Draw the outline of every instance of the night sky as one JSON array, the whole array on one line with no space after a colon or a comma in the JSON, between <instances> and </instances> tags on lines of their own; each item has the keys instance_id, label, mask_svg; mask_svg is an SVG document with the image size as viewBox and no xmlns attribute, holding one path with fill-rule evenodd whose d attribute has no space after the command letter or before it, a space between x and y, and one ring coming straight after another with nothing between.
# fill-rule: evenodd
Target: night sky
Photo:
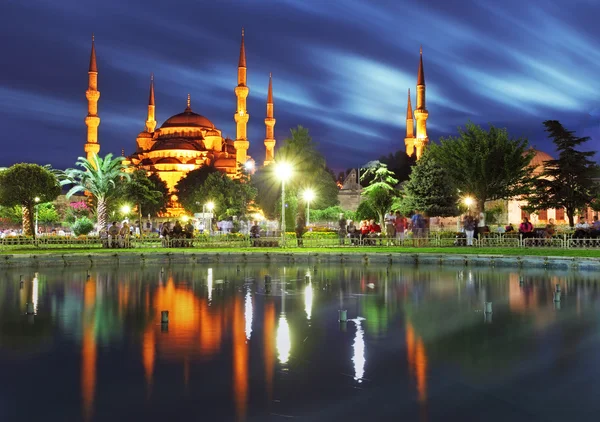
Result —
<instances>
[{"instance_id":1,"label":"night sky","mask_svg":"<svg viewBox=\"0 0 600 422\"><path fill-rule=\"evenodd\" d=\"M600 142L600 25L600 2L596 0L410 0L275 0L271 1L57 0L3 0L1 7L2 64L0 74L1 167L23 161L65 167L72 166L78 156L84 155L87 75L91 37L95 33L99 72L100 154L134 152L136 135L144 128L150 72L155 74L158 126L167 118L184 110L187 93L191 94L193 110L209 118L226 135L234 138L235 86L241 27L245 27L248 69L250 154L261 164L264 158L265 105L269 71L273 73L277 140L282 141L297 124L308 127L331 166L337 170L357 165L404 147L407 88L415 91L420 44L423 48L429 114L428 131L431 141L453 133L468 120L507 127L514 137L525 136L536 147L552 154L553 148L542 128L542 120L557 119L569 128L593 137L587 148L597 150Z\"/></svg>"}]
</instances>

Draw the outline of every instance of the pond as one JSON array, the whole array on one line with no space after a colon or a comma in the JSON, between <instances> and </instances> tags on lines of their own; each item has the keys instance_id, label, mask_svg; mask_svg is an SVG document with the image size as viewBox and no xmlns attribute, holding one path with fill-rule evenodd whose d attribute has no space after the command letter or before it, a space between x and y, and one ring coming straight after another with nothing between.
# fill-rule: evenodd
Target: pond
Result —
<instances>
[{"instance_id":1,"label":"pond","mask_svg":"<svg viewBox=\"0 0 600 422\"><path fill-rule=\"evenodd\" d=\"M231 265L156 266L80 269L6 270L0 277L0 421L54 420L59 421L164 421L187 420L226 421L401 421L465 420L508 421L596 420L600 405L596 396L600 383L600 303L595 273L528 271L431 267L358 265ZM347 322L338 322L340 309L347 310ZM553 300L557 283L561 290L560 303ZM168 311L168 324L160 324L162 310ZM492 314L485 312L484 302L492 302Z\"/></svg>"}]
</instances>

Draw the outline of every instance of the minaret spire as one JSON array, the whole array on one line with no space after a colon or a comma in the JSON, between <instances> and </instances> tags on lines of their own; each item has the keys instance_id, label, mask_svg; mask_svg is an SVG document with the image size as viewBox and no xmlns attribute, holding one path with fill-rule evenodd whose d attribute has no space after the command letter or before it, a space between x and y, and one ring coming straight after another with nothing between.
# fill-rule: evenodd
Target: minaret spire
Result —
<instances>
[{"instance_id":1,"label":"minaret spire","mask_svg":"<svg viewBox=\"0 0 600 422\"><path fill-rule=\"evenodd\" d=\"M407 109L406 120L406 135L405 139L406 153L407 155L412 156L414 152L415 142L413 113L411 101L410 90L409 88L408 93Z\"/></svg>"},{"instance_id":2,"label":"minaret spire","mask_svg":"<svg viewBox=\"0 0 600 422\"><path fill-rule=\"evenodd\" d=\"M157 123L155 119L155 101L154 80L154 76L155 75L151 74L150 86L148 106L147 114L146 129L147 133L154 133Z\"/></svg>"},{"instance_id":3,"label":"minaret spire","mask_svg":"<svg viewBox=\"0 0 600 422\"><path fill-rule=\"evenodd\" d=\"M426 90L423 66L423 61L422 46L420 52L420 57L417 82L417 107L414 113L416 121L416 137L415 146L417 159L419 159L424 149L427 145L429 141L426 129L426 123L428 116L428 112L426 106Z\"/></svg>"},{"instance_id":4,"label":"minaret spire","mask_svg":"<svg viewBox=\"0 0 600 422\"><path fill-rule=\"evenodd\" d=\"M242 34L237 76L238 84L234 90L237 100L237 109L234 115L234 119L236 123L236 139L234 142L234 147L236 151L236 160L238 169L245 165L247 158L247 151L249 147L249 143L247 137L247 125L249 118L247 111L247 99L249 92L247 85L246 53L245 52L244 30L242 27Z\"/></svg>"},{"instance_id":5,"label":"minaret spire","mask_svg":"<svg viewBox=\"0 0 600 422\"><path fill-rule=\"evenodd\" d=\"M98 101L101 93L98 90L98 73L96 57L95 38L92 33L92 43L89 68L88 73L88 88L86 91L86 97L88 101L88 113L85 119L85 123L87 127L87 141L84 148L88 160L93 162L93 157L99 152L100 148L98 141L98 127L100 123L100 119L98 116Z\"/></svg>"},{"instance_id":6,"label":"minaret spire","mask_svg":"<svg viewBox=\"0 0 600 422\"><path fill-rule=\"evenodd\" d=\"M267 100L266 115L265 121L266 129L266 137L264 142L266 150L266 154L264 163L264 167L270 164L274 161L274 149L276 142L274 135L274 128L276 121L274 118L272 78L272 74L270 72L269 76L269 80Z\"/></svg>"},{"instance_id":7,"label":"minaret spire","mask_svg":"<svg viewBox=\"0 0 600 422\"><path fill-rule=\"evenodd\" d=\"M191 111L191 96L188 92L187 97L187 102L186 111Z\"/></svg>"}]
</instances>

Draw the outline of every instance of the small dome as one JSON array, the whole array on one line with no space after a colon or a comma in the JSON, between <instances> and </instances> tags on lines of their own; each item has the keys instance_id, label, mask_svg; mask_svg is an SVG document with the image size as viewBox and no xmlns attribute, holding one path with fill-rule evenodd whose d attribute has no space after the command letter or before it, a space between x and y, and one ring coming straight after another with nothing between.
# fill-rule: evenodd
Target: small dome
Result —
<instances>
[{"instance_id":1,"label":"small dome","mask_svg":"<svg viewBox=\"0 0 600 422\"><path fill-rule=\"evenodd\" d=\"M205 136L220 136L218 131L214 129L212 129L208 131L207 132Z\"/></svg>"},{"instance_id":2,"label":"small dome","mask_svg":"<svg viewBox=\"0 0 600 422\"><path fill-rule=\"evenodd\" d=\"M214 162L214 166L218 168L231 167L236 167L236 162L235 158L219 158Z\"/></svg>"},{"instance_id":3,"label":"small dome","mask_svg":"<svg viewBox=\"0 0 600 422\"><path fill-rule=\"evenodd\" d=\"M151 138L153 137L152 134L149 133L145 131L143 131L139 133L137 137L138 139L141 138Z\"/></svg>"},{"instance_id":4,"label":"small dome","mask_svg":"<svg viewBox=\"0 0 600 422\"><path fill-rule=\"evenodd\" d=\"M182 113L173 116L167 119L160 128L185 127L214 128L214 125L210 120L203 116L193 112L188 108Z\"/></svg>"},{"instance_id":5,"label":"small dome","mask_svg":"<svg viewBox=\"0 0 600 422\"><path fill-rule=\"evenodd\" d=\"M533 150L535 154L530 163L531 166L538 167L542 166L543 167L545 161L549 161L554 159L553 157L546 153L542 151L533 149L535 150Z\"/></svg>"}]
</instances>

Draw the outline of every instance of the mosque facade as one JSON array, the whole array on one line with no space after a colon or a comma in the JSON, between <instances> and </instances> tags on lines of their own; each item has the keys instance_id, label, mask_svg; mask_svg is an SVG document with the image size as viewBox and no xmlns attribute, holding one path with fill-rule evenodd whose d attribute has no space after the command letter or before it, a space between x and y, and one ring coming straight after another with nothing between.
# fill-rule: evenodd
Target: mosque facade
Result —
<instances>
[{"instance_id":1,"label":"mosque facade","mask_svg":"<svg viewBox=\"0 0 600 422\"><path fill-rule=\"evenodd\" d=\"M247 100L248 96L246 54L243 29L242 34L237 73L237 86L233 89L237 100L234 116L236 128L236 139L223 138L222 132L206 117L192 110L191 97L188 93L186 107L182 112L169 117L158 129L155 116L156 102L153 75L151 78L146 120L144 130L137 135L135 152L126 158L125 163L132 167L156 174L165 181L170 190L174 193L176 184L190 171L206 166L212 166L232 177L237 177L243 165L255 161L247 154L250 144L247 135L247 126L250 117L247 108ZM84 149L88 159L99 153L98 127L100 123L98 112L98 103L100 96L98 89L98 71L94 38L92 44L86 96L88 103L88 114L85 120L87 128L87 139ZM272 79L270 74L265 123L266 129L264 166L272 163L275 158L274 116Z\"/></svg>"}]
</instances>

